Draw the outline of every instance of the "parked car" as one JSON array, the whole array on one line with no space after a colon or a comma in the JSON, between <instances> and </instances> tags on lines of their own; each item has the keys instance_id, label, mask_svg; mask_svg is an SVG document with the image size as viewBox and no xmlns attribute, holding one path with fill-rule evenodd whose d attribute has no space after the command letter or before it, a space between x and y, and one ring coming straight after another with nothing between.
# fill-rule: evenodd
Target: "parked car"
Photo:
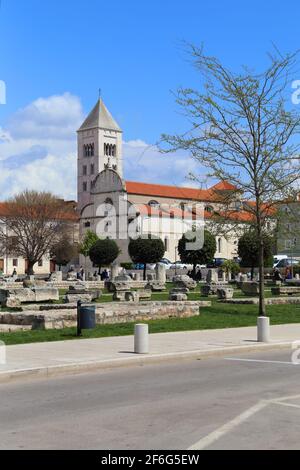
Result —
<instances>
[{"instance_id":1,"label":"parked car","mask_svg":"<svg viewBox=\"0 0 300 470\"><path fill-rule=\"evenodd\" d=\"M217 268L222 266L226 260L225 258L214 258L213 262L212 263L208 263L207 266L209 268Z\"/></svg>"},{"instance_id":2,"label":"parked car","mask_svg":"<svg viewBox=\"0 0 300 470\"><path fill-rule=\"evenodd\" d=\"M273 267L277 267L276 266L280 260L281 261L282 259L286 259L289 257L286 255L280 255L276 254L278 255L274 255L273 260Z\"/></svg>"},{"instance_id":3,"label":"parked car","mask_svg":"<svg viewBox=\"0 0 300 470\"><path fill-rule=\"evenodd\" d=\"M275 264L274 268L284 268L292 266L295 266L300 264L300 262L298 259L290 258L284 258L286 259L282 259Z\"/></svg>"},{"instance_id":4,"label":"parked car","mask_svg":"<svg viewBox=\"0 0 300 470\"><path fill-rule=\"evenodd\" d=\"M161 264L165 266L167 270L168 269L171 269L171 265L172 265L171 261L166 258L162 258L159 262L158 264Z\"/></svg>"},{"instance_id":5,"label":"parked car","mask_svg":"<svg viewBox=\"0 0 300 470\"><path fill-rule=\"evenodd\" d=\"M133 269L138 270L143 270L144 268L144 264L142 263L138 263L134 264L134 265ZM147 270L154 270L156 266L156 264L154 263L150 263L152 264L147 264L146 267Z\"/></svg>"},{"instance_id":6,"label":"parked car","mask_svg":"<svg viewBox=\"0 0 300 470\"><path fill-rule=\"evenodd\" d=\"M193 266L191 264L183 263L180 261L176 261L176 262L171 264L170 268L173 269L189 269L189 270L193 268Z\"/></svg>"}]
</instances>

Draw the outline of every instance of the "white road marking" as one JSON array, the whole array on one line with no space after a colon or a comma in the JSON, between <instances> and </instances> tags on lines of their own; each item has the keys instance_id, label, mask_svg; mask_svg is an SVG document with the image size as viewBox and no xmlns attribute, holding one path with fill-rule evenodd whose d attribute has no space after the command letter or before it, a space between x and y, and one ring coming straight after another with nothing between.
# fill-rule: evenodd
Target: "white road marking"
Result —
<instances>
[{"instance_id":1,"label":"white road marking","mask_svg":"<svg viewBox=\"0 0 300 470\"><path fill-rule=\"evenodd\" d=\"M298 405L291 403L287 403L275 401L271 403L273 403L274 404L286 407L291 407L300 409L300 405Z\"/></svg>"},{"instance_id":2,"label":"white road marking","mask_svg":"<svg viewBox=\"0 0 300 470\"><path fill-rule=\"evenodd\" d=\"M234 428L239 425L259 411L264 408L268 405L268 401L260 401L258 403L239 415L232 420L227 423L200 440L192 446L187 449L190 450L202 450L206 448L221 437L226 434Z\"/></svg>"},{"instance_id":3,"label":"white road marking","mask_svg":"<svg viewBox=\"0 0 300 470\"><path fill-rule=\"evenodd\" d=\"M225 360L234 361L246 362L265 363L280 364L291 365L295 366L296 365L300 365L300 364L291 362L292 361L281 361L263 360L256 359L238 358L234 358L228 357L230 358L224 358Z\"/></svg>"},{"instance_id":4,"label":"white road marking","mask_svg":"<svg viewBox=\"0 0 300 470\"><path fill-rule=\"evenodd\" d=\"M257 404L251 407L227 423L201 439L192 446L187 449L190 450L202 450L206 448L239 425L251 417L259 411L271 404L279 405L283 406L296 408L300 409L300 405L289 403L284 403L284 401L289 400L296 399L300 398L300 394L296 395L284 396L272 399L259 401ZM234 358L227 358L230 359L234 360Z\"/></svg>"}]
</instances>

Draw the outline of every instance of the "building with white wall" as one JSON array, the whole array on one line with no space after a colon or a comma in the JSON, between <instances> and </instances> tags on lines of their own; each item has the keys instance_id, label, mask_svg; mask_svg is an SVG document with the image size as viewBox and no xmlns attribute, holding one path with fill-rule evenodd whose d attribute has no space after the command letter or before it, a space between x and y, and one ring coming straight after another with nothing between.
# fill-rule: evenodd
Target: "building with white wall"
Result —
<instances>
[{"instance_id":1,"label":"building with white wall","mask_svg":"<svg viewBox=\"0 0 300 470\"><path fill-rule=\"evenodd\" d=\"M223 181L207 189L201 189L128 181L123 180L122 149L122 131L100 98L78 131L78 206L80 213L80 233L82 238L87 230L93 230L98 236L115 238L122 252L119 258L120 262L129 260L127 250L129 238L133 233L138 236L150 233L159 237L164 241L166 249L165 257L174 262L178 258L177 249L178 241L186 231L195 225L199 226L205 224L208 230L212 223L211 218L212 213L221 209L223 200L231 193L236 192L236 188L228 182ZM233 228L229 226L226 235L220 234L216 237L217 247L216 257L232 259L237 257L237 236ZM240 216L241 223L249 222L247 217Z\"/></svg>"}]
</instances>

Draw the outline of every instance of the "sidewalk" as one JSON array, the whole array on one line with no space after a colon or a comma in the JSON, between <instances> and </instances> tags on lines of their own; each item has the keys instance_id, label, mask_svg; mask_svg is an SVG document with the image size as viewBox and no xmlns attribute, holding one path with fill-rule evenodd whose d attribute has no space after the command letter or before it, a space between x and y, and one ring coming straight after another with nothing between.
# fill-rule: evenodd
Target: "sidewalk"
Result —
<instances>
[{"instance_id":1,"label":"sidewalk","mask_svg":"<svg viewBox=\"0 0 300 470\"><path fill-rule=\"evenodd\" d=\"M0 382L5 382L11 379L23 378L44 377L116 367L153 363L170 360L193 358L201 358L225 355L230 353L265 350L275 348L290 348L293 341L300 339L300 324L288 324L271 326L271 343L265 344L256 342L256 327L249 327L213 330L207 330L183 332L161 333L150 335L150 355L134 355L133 350L133 336L125 336L93 339L71 340L63 342L38 343L10 346L6 348L7 361L6 365L0 365Z\"/></svg>"}]
</instances>

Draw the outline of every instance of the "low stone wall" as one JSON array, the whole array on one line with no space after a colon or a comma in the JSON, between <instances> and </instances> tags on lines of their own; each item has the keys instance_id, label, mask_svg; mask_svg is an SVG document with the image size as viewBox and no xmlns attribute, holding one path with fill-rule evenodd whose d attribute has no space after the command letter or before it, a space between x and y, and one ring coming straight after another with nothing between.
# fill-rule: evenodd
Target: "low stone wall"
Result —
<instances>
[{"instance_id":1,"label":"low stone wall","mask_svg":"<svg viewBox=\"0 0 300 470\"><path fill-rule=\"evenodd\" d=\"M265 301L265 305L269 305L300 304L300 297L275 297L273 298L266 298ZM236 298L225 300L220 300L221 303L236 304L251 304L258 305L259 303L259 298L255 298L251 297L253 298Z\"/></svg>"},{"instance_id":2,"label":"low stone wall","mask_svg":"<svg viewBox=\"0 0 300 470\"><path fill-rule=\"evenodd\" d=\"M130 303L110 303L98 304L96 308L96 320L97 324L110 324L140 321L146 321L158 319L177 318L185 318L200 315L200 306L203 302L192 301L178 302L167 301L153 302L147 302L140 302L136 304ZM11 313L5 312L0 315L0 323L8 325L31 325L33 329L59 329L67 327L76 326L77 318L77 313L76 308L72 309L57 309L41 311L31 311ZM206 302L205 305L209 306L211 302Z\"/></svg>"},{"instance_id":3,"label":"low stone wall","mask_svg":"<svg viewBox=\"0 0 300 470\"><path fill-rule=\"evenodd\" d=\"M34 284L39 287L54 287L60 289L69 289L70 286L75 286L79 283L76 281L69 281L51 282L41 281L35 280ZM88 289L104 289L104 281L84 281ZM0 288L7 289L19 289L23 288L23 282L15 282L13 283L1 283ZM129 281L128 284L129 288L136 289L143 289L149 281ZM78 281L81 283L83 281Z\"/></svg>"}]
</instances>

